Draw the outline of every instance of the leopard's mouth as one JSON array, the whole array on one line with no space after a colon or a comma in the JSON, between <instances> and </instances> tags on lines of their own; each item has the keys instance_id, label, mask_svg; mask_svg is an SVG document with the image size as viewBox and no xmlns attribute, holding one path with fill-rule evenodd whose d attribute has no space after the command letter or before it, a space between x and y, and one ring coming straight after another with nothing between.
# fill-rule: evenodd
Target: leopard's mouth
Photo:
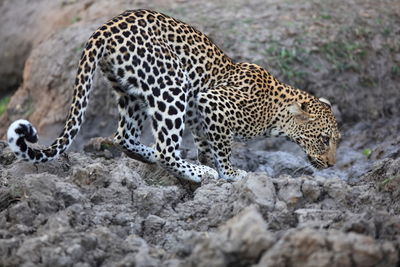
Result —
<instances>
[{"instance_id":1,"label":"leopard's mouth","mask_svg":"<svg viewBox=\"0 0 400 267\"><path fill-rule=\"evenodd\" d=\"M308 155L308 159L313 167L317 169L324 169L328 167L327 164L326 164L322 161L316 158L309 156Z\"/></svg>"}]
</instances>

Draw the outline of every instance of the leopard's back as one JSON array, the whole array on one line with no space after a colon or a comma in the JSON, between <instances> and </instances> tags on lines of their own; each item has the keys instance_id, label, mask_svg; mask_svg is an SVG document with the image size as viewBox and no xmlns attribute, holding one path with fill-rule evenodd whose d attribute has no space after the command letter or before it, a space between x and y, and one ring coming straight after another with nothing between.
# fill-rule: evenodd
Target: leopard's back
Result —
<instances>
[{"instance_id":1,"label":"leopard's back","mask_svg":"<svg viewBox=\"0 0 400 267\"><path fill-rule=\"evenodd\" d=\"M233 62L228 56L205 35L193 27L178 20L158 12L146 10L127 11L112 19L99 29L101 35L107 38L106 51L102 63L102 68L112 80L116 80L127 87L142 83L153 84L153 80L160 80L160 84L168 82L169 77L173 77L177 74L177 70L181 70L188 83L188 87L193 91L204 90L217 86L222 82L232 68Z\"/></svg>"}]
</instances>

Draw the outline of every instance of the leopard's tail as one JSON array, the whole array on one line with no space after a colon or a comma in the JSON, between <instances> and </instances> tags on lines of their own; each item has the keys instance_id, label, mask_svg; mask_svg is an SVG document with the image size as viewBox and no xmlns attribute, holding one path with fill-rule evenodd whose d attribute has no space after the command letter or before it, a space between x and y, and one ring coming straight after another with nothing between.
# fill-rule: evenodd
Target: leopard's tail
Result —
<instances>
[{"instance_id":1,"label":"leopard's tail","mask_svg":"<svg viewBox=\"0 0 400 267\"><path fill-rule=\"evenodd\" d=\"M7 140L10 148L18 157L27 161L36 162L45 162L56 158L68 148L79 131L84 120L86 110L88 103L89 95L91 91L95 69L104 52L106 40L97 29L89 39L79 61L79 66L74 86L73 101L70 108L69 113L62 132L58 138L49 147L42 149L35 149L26 142L35 143L38 141L37 131L28 120L18 120L12 123L8 129L7 134Z\"/></svg>"}]
</instances>

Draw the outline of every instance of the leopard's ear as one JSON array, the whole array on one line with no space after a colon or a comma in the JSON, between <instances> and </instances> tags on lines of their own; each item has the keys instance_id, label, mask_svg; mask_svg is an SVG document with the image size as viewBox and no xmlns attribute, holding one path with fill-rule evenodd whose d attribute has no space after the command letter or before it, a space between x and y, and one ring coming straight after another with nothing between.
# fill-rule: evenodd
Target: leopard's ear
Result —
<instances>
[{"instance_id":1,"label":"leopard's ear","mask_svg":"<svg viewBox=\"0 0 400 267\"><path fill-rule=\"evenodd\" d=\"M319 101L331 108L331 104L330 101L325 98L319 98Z\"/></svg>"},{"instance_id":2,"label":"leopard's ear","mask_svg":"<svg viewBox=\"0 0 400 267\"><path fill-rule=\"evenodd\" d=\"M298 103L299 102L293 102L288 108L289 112L298 120L302 122L306 122L315 119L313 115L307 112L306 105Z\"/></svg>"}]
</instances>

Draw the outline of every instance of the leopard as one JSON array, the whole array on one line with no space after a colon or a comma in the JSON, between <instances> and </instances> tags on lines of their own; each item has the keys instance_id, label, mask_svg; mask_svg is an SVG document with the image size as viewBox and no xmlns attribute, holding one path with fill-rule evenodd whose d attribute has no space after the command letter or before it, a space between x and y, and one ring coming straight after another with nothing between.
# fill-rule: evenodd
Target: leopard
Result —
<instances>
[{"instance_id":1,"label":"leopard","mask_svg":"<svg viewBox=\"0 0 400 267\"><path fill-rule=\"evenodd\" d=\"M257 137L284 136L300 146L305 152L312 166L321 169L333 166L336 161L336 148L340 138L337 121L329 101L323 98L318 98L307 92L285 84L277 79L261 66L244 62L236 62L222 51L209 37L193 27L177 19L153 10L140 9L125 11L99 27L88 40L81 55L74 85L72 103L62 132L50 146L40 149L31 144L38 141L37 131L29 121L21 119L14 122L8 127L7 136L9 146L18 158L35 163L43 163L57 158L69 147L78 133L84 120L96 68L100 69L108 81L116 97L119 115L118 126L112 142L129 157L144 162L159 165L175 176L198 184L206 177L219 178L231 181L239 180L247 175L246 171L234 168L231 162L232 145L235 140L244 141ZM179 150L185 127L189 128L197 149L197 160L189 161L180 156ZM149 146L142 144L140 139L145 121L149 121L155 142Z\"/></svg>"}]
</instances>

